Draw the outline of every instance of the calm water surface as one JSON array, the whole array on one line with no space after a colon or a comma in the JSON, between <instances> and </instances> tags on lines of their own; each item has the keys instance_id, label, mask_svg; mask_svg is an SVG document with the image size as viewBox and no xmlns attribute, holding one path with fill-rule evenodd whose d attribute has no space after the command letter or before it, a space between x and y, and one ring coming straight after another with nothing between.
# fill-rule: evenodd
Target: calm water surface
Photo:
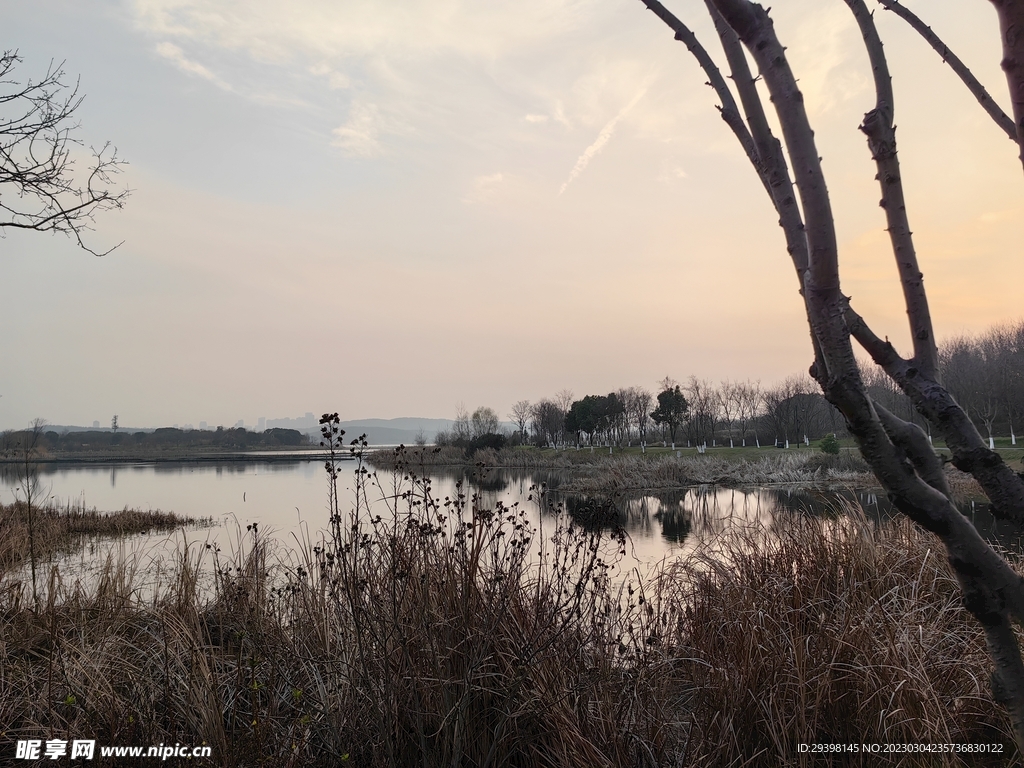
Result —
<instances>
[{"instance_id":1,"label":"calm water surface","mask_svg":"<svg viewBox=\"0 0 1024 768\"><path fill-rule=\"evenodd\" d=\"M227 549L235 546L252 523L290 548L301 542L317 541L328 522L328 481L321 461L252 462L200 463L141 463L133 465L41 465L43 493L56 503L75 502L106 511L126 508L169 511L198 518L211 517L214 525L168 536L138 537L130 542L94 544L79 556L91 560L115 547L148 551L155 559L175 551L183 538L191 542L214 542ZM561 503L576 519L591 525L621 524L630 536L628 560L639 566L648 566L666 557L681 555L735 525L759 522L769 526L779 517L808 514L834 515L839 498L858 501L871 516L883 517L892 513L887 501L868 491L799 491L774 488L728 489L710 486L635 495L609 504L576 496L562 496L556 491L562 477L557 473L433 469L431 491L437 500L455 496L459 480L468 496L477 495L479 505L491 509L498 501L526 508L536 526L551 516L538 503L537 485L546 483L548 503ZM392 475L381 472L381 488L370 488L375 515L394 508ZM355 462L345 461L339 477L344 512L352 506ZM983 532L999 534L985 507L968 503L964 508ZM0 500L7 504L15 499L15 478L0 467Z\"/></svg>"}]
</instances>

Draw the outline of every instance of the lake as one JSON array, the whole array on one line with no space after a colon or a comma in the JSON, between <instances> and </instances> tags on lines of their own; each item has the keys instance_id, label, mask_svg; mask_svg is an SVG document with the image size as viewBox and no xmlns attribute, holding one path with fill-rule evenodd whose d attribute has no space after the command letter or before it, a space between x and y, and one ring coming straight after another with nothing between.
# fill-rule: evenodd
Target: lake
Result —
<instances>
[{"instance_id":1,"label":"lake","mask_svg":"<svg viewBox=\"0 0 1024 768\"><path fill-rule=\"evenodd\" d=\"M138 537L126 547L158 557L174 552L182 540L216 543L224 549L233 549L252 523L286 547L317 540L328 524L328 480L321 460L267 461L257 460L241 462L142 462L135 464L40 464L42 489L46 498L61 504L69 501L105 511L131 508L169 511L198 518L213 518L212 527L187 529L184 534ZM557 488L564 475L556 472L436 468L431 473L433 498L455 497L460 480L468 497L477 494L479 505L492 509L498 501L527 508L532 524L539 525L552 513L542 510L536 485L547 485L546 502L563 505L577 519L591 525L620 524L629 534L627 562L644 570L661 559L684 554L733 526L760 522L770 527L775 519L797 515L836 515L839 500L859 502L871 518L891 516L891 505L870 490L815 490L772 487L737 489L708 486L632 494L609 505L585 497L558 494ZM370 489L375 514L386 514L403 489L395 486L390 472L380 472L381 488ZM1005 532L994 522L985 505L967 502L962 508L986 535L1004 539ZM343 513L352 507L355 461L343 461L339 481ZM10 466L0 467L0 498L5 504L14 501L16 480ZM96 555L127 544L94 543L79 557L96 561Z\"/></svg>"}]
</instances>

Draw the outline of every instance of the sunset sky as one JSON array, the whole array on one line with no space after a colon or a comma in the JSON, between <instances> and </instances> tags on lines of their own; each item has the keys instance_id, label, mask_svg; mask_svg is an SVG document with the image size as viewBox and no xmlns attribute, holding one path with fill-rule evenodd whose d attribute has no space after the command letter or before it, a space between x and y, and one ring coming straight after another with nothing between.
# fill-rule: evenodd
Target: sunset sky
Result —
<instances>
[{"instance_id":1,"label":"sunset sky","mask_svg":"<svg viewBox=\"0 0 1024 768\"><path fill-rule=\"evenodd\" d=\"M133 191L125 211L100 215L87 242L98 251L126 241L110 255L94 258L62 236L13 232L0 242L0 428L21 428L37 416L55 424L109 424L114 413L126 427L222 423L337 411L344 418L453 415L457 406L491 405L503 417L517 399L536 400L567 388L580 397L638 384L653 390L664 376L774 381L807 369L811 349L796 285L775 215L753 170L715 109L716 98L687 50L638 0L292 0L37 0L4 4L3 46L20 50L19 76L39 78L55 59L85 94L78 135L87 146L111 141L131 164L122 178ZM1015 149L935 54L900 19L880 10L876 14L894 75L898 131L909 212L940 338L1024 317L1024 179ZM853 19L842 0L777 0L772 15L807 99L837 216L844 290L878 333L905 344L905 318L868 148L857 126L874 99L869 68ZM994 13L988 0L908 0L1008 108ZM699 0L666 2L715 51L713 31Z\"/></svg>"}]
</instances>

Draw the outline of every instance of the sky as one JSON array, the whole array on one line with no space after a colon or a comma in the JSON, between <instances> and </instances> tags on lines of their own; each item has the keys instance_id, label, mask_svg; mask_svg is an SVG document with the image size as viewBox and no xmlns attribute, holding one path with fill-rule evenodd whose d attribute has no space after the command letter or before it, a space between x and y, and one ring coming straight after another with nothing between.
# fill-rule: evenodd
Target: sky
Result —
<instances>
[{"instance_id":1,"label":"sky","mask_svg":"<svg viewBox=\"0 0 1024 768\"><path fill-rule=\"evenodd\" d=\"M129 163L121 180L133 190L125 210L100 214L87 242L96 251L124 244L98 259L61 236L19 231L0 239L0 428L22 428L37 417L53 424L152 426L224 423L338 411L342 418L451 417L458 407L492 406L503 417L517 400L535 401L567 388L580 397L635 385L654 390L663 378L751 379L769 383L806 370L811 359L806 323L780 228L763 189L716 109L715 95L683 45L637 0L292 0L38 0L4 4L3 45L20 51L19 76L39 78L55 60L84 93L77 134L86 147L111 141ZM892 13L876 13L894 78L900 156L911 220L939 337L975 332L1022 317L1024 184L1016 151L934 53ZM844 290L878 333L906 348L906 321L868 149L857 127L874 100L869 67L851 15L841 0L777 0L771 13L806 97L835 211ZM1007 107L994 12L987 0L908 0ZM703 4L694 0L666 2L720 58Z\"/></svg>"}]
</instances>

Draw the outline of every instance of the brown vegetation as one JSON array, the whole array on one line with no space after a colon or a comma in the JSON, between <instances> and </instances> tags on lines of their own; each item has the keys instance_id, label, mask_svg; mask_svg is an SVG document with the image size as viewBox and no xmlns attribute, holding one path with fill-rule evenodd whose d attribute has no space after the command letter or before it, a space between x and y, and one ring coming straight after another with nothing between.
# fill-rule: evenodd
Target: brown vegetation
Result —
<instances>
[{"instance_id":1,"label":"brown vegetation","mask_svg":"<svg viewBox=\"0 0 1024 768\"><path fill-rule=\"evenodd\" d=\"M772 765L784 754L788 765L829 764L819 756L797 754L798 743L885 744L1001 743L1003 753L989 756L846 754L832 758L836 765L954 765L975 760L995 765L1012 764L1015 751L1009 716L994 704L988 690L989 666L983 631L963 608L957 581L942 552L930 536L905 519L878 526L868 522L858 508L833 521L804 519L765 536L763 531L743 531L666 570L655 605L656 613L674 612L677 663L694 686L690 754L695 765Z\"/></svg>"},{"instance_id":2,"label":"brown vegetation","mask_svg":"<svg viewBox=\"0 0 1024 768\"><path fill-rule=\"evenodd\" d=\"M273 557L255 525L244 552L183 551L175 577L157 595L144 599L130 578L131 566L109 564L95 584L66 586L52 573L45 603L36 611L0 587L0 719L8 738L96 738L100 744L212 744L218 765L385 766L772 765L799 762L798 742L997 742L1011 750L1008 717L990 700L983 634L959 604L955 578L928 538L907 521L873 527L857 512L831 520L806 519L783 529L748 531L717 540L694 559L669 565L661 577L641 583L618 570L620 539L572 526L557 510L544 511L542 532L516 507L481 508L459 491L453 499L433 500L427 478L383 479L359 469L361 497L352 515L334 512L331 535L288 560ZM1007 764L1007 754L909 755L887 763L908 766ZM807 758L806 764L879 764L845 755L833 761ZM362 505L374 493L391 500L388 510ZM213 586L203 589L204 567L212 567Z\"/></svg>"},{"instance_id":3,"label":"brown vegetation","mask_svg":"<svg viewBox=\"0 0 1024 768\"><path fill-rule=\"evenodd\" d=\"M126 508L118 512L106 513L69 503L62 506L51 505L31 508L31 522L28 505L20 501L8 506L0 505L0 575L5 574L29 560L33 545L37 558L45 559L57 553L70 552L80 547L85 539L91 537L114 537L158 531L168 531L203 522L162 511L143 511Z\"/></svg>"},{"instance_id":4,"label":"brown vegetation","mask_svg":"<svg viewBox=\"0 0 1024 768\"><path fill-rule=\"evenodd\" d=\"M607 450L547 450L516 448L477 451L468 462L463 451L454 447L377 450L368 459L376 468L389 469L399 466L411 466L423 470L429 467L473 464L490 468L544 470L572 469L571 476L559 486L560 490L583 493L612 493L624 491L675 488L706 484L717 484L726 486L786 484L821 485L840 484L864 487L876 486L877 482L866 463L856 454L849 451L833 456L810 450L783 451L770 449L745 453L730 452L729 456L688 454L677 458L672 452L621 452L608 455Z\"/></svg>"}]
</instances>

